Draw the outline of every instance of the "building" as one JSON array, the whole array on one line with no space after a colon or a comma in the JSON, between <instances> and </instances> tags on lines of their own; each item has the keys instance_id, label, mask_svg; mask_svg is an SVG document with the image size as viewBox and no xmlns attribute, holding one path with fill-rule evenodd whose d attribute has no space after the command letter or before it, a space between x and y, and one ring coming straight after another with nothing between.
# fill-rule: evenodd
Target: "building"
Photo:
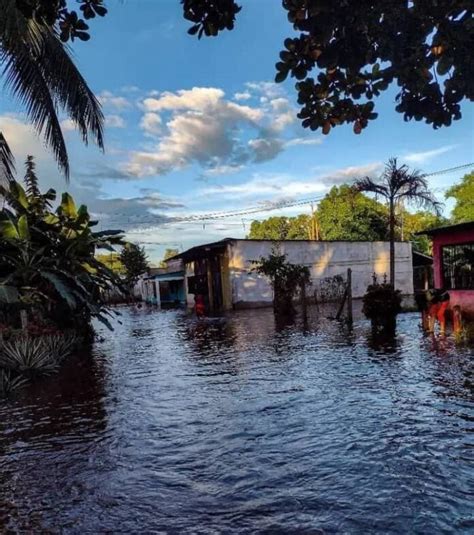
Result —
<instances>
[{"instance_id":1,"label":"building","mask_svg":"<svg viewBox=\"0 0 474 535\"><path fill-rule=\"evenodd\" d=\"M203 295L209 311L216 311L266 306L271 305L273 298L272 290L267 278L253 271L254 262L269 255L275 247L275 243L270 240L227 239L194 247L176 256L173 260L180 259L184 263L186 300L189 306L193 306L195 294ZM345 278L348 268L352 268L352 290L354 299L364 295L374 273L382 280L385 274L389 274L389 242L312 241L304 240L280 241L279 251L286 254L289 262L310 267L313 291L317 284L325 279L339 275ZM405 295L413 295L413 276L411 243L398 241L395 245L396 253L396 286Z\"/></svg>"},{"instance_id":2,"label":"building","mask_svg":"<svg viewBox=\"0 0 474 535\"><path fill-rule=\"evenodd\" d=\"M449 226L437 228L419 233L430 236L433 240L434 287L447 290L450 296L449 309L457 305L461 307L462 315L474 318L474 221Z\"/></svg>"},{"instance_id":3,"label":"building","mask_svg":"<svg viewBox=\"0 0 474 535\"><path fill-rule=\"evenodd\" d=\"M138 293L142 300L150 304L156 305L160 308L186 305L186 299L183 262L179 259L168 261L166 268L151 268L148 273L139 280L137 284Z\"/></svg>"},{"instance_id":4,"label":"building","mask_svg":"<svg viewBox=\"0 0 474 535\"><path fill-rule=\"evenodd\" d=\"M415 250L412 251L413 275L414 292L430 289L428 288L433 288L433 258L430 256Z\"/></svg>"}]
</instances>

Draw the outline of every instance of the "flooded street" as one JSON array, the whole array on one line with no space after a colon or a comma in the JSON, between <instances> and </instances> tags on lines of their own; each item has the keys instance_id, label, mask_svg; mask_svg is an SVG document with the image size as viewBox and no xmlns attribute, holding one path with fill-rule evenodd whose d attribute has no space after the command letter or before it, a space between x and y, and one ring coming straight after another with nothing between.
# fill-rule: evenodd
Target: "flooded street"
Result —
<instances>
[{"instance_id":1,"label":"flooded street","mask_svg":"<svg viewBox=\"0 0 474 535\"><path fill-rule=\"evenodd\" d=\"M102 341L96 344L92 356L71 359L58 375L41 380L0 404L0 531L87 533L109 532L118 533L469 533L474 532L474 447L473 350L456 348L452 339L425 337L420 333L418 313L399 315L396 339L382 343L372 338L369 323L358 319L351 331L342 323L313 316L307 326L276 327L271 309L241 312L224 319L200 323L182 313L122 309L122 319L113 334L101 329Z\"/></svg>"}]
</instances>

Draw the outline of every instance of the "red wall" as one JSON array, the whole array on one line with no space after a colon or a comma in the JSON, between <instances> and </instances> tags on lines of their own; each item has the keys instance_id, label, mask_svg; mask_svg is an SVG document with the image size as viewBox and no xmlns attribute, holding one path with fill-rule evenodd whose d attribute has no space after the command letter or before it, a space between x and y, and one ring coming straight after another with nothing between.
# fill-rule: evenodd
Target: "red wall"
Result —
<instances>
[{"instance_id":1,"label":"red wall","mask_svg":"<svg viewBox=\"0 0 474 535\"><path fill-rule=\"evenodd\" d=\"M433 236L433 258L434 282L436 288L443 288L444 284L442 274L442 258L441 247L445 245L449 245L467 243L474 243L474 230L459 231L447 232ZM472 317L474 317L474 290L448 290L450 295L450 308L456 305L460 305L462 311Z\"/></svg>"}]
</instances>

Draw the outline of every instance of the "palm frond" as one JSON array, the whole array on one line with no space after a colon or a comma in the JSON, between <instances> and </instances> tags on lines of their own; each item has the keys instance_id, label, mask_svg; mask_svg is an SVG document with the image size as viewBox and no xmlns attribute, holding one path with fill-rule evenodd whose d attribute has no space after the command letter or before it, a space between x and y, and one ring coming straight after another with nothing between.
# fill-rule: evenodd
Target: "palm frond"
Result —
<instances>
[{"instance_id":1,"label":"palm frond","mask_svg":"<svg viewBox=\"0 0 474 535\"><path fill-rule=\"evenodd\" d=\"M5 138L0 131L0 183L6 184L7 183L14 180L15 172L15 166L14 157L8 144Z\"/></svg>"},{"instance_id":2,"label":"palm frond","mask_svg":"<svg viewBox=\"0 0 474 535\"><path fill-rule=\"evenodd\" d=\"M42 132L67 180L69 176L68 156L58 117L59 108L64 110L77 126L83 140L87 144L91 135L100 148L104 149L103 132L104 119L99 103L74 64L67 47L60 41L59 37L52 28L34 19L27 19L17 7L17 0L0 0L0 63L3 67L6 85L25 108L27 113L37 132Z\"/></svg>"},{"instance_id":3,"label":"palm frond","mask_svg":"<svg viewBox=\"0 0 474 535\"><path fill-rule=\"evenodd\" d=\"M100 104L75 65L66 47L52 30L45 30L43 37L43 49L40 64L45 78L48 82L49 88L59 104L66 112L76 125L85 144L89 143L89 134L92 135L97 145L103 150L104 146L103 132L104 124L104 118Z\"/></svg>"},{"instance_id":4,"label":"palm frond","mask_svg":"<svg viewBox=\"0 0 474 535\"><path fill-rule=\"evenodd\" d=\"M42 45L41 28L32 20L29 24L20 14L16 17L18 34L9 38L7 37L13 33L11 28L6 30L7 39L1 32L4 28L0 28L0 34L2 38L0 49L0 62L3 66L3 74L5 78L5 85L25 108L28 116L36 130L44 135L46 142L50 147L60 167L68 179L69 175L69 164L67 151L57 112L57 107L44 76L38 60L41 55ZM10 4L12 0L0 0L0 7L4 4Z\"/></svg>"},{"instance_id":5,"label":"palm frond","mask_svg":"<svg viewBox=\"0 0 474 535\"><path fill-rule=\"evenodd\" d=\"M376 181L369 177L365 177L360 179L359 179L354 182L354 187L357 191L361 192L374 193L383 197L387 198L389 194L389 190L385 185L381 183Z\"/></svg>"}]
</instances>

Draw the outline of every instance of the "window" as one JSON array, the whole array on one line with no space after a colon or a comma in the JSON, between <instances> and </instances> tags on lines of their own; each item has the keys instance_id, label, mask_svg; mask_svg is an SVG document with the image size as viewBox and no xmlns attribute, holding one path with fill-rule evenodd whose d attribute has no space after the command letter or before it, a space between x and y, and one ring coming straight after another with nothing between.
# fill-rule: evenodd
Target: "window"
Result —
<instances>
[{"instance_id":1,"label":"window","mask_svg":"<svg viewBox=\"0 0 474 535\"><path fill-rule=\"evenodd\" d=\"M444 287L447 289L474 289L474 242L467 244L462 244L450 245L442 247L442 264Z\"/></svg>"}]
</instances>

